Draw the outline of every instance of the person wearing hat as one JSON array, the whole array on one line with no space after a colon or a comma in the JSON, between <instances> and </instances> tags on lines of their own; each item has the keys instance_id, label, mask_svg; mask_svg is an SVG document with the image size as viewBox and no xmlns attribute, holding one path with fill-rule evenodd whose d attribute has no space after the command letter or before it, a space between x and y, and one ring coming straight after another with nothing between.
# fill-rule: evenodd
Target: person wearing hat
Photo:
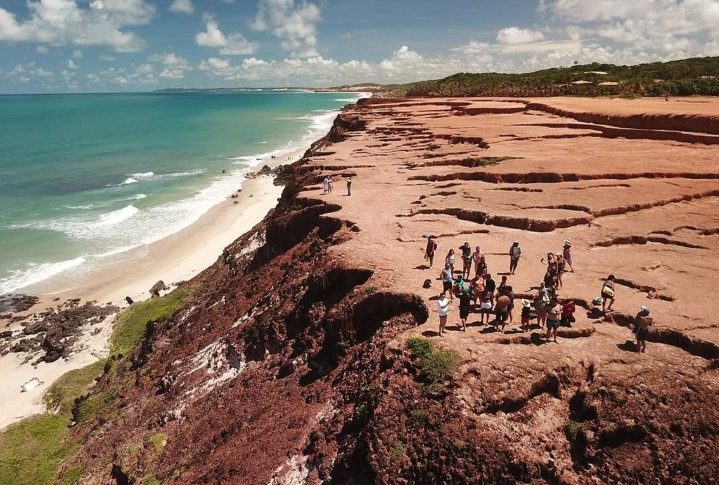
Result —
<instances>
[{"instance_id":1,"label":"person wearing hat","mask_svg":"<svg viewBox=\"0 0 719 485\"><path fill-rule=\"evenodd\" d=\"M518 241L514 241L509 251L510 261L510 272L509 270L510 275L514 275L521 255L521 249Z\"/></svg>"},{"instance_id":2,"label":"person wearing hat","mask_svg":"<svg viewBox=\"0 0 719 485\"><path fill-rule=\"evenodd\" d=\"M571 244L571 242L568 238L564 241L563 252L563 257L566 265L570 268L571 272L575 272L574 271L572 263Z\"/></svg>"},{"instance_id":3,"label":"person wearing hat","mask_svg":"<svg viewBox=\"0 0 719 485\"><path fill-rule=\"evenodd\" d=\"M636 317L635 331L637 346L637 352L645 353L646 345L646 340L648 336L650 326L652 325L653 321L651 317L649 308L645 306L641 306Z\"/></svg>"},{"instance_id":4,"label":"person wearing hat","mask_svg":"<svg viewBox=\"0 0 719 485\"><path fill-rule=\"evenodd\" d=\"M530 326L531 316L531 302L526 299L522 299L521 323L521 328L522 332L528 331Z\"/></svg>"}]
</instances>

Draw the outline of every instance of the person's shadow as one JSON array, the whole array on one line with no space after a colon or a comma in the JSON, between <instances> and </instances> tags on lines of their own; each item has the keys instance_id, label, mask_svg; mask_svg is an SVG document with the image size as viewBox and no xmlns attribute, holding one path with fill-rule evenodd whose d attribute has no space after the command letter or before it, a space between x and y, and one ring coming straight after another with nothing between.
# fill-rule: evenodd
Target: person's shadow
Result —
<instances>
[{"instance_id":1,"label":"person's shadow","mask_svg":"<svg viewBox=\"0 0 719 485\"><path fill-rule=\"evenodd\" d=\"M438 335L439 335L438 332L430 330L426 330L422 332L422 335L425 337L434 337Z\"/></svg>"},{"instance_id":2,"label":"person's shadow","mask_svg":"<svg viewBox=\"0 0 719 485\"><path fill-rule=\"evenodd\" d=\"M617 344L617 347L622 350L625 351L629 352L636 353L637 349L636 343L630 340L626 340L625 342L621 344Z\"/></svg>"},{"instance_id":3,"label":"person's shadow","mask_svg":"<svg viewBox=\"0 0 719 485\"><path fill-rule=\"evenodd\" d=\"M425 264L417 266L413 269L420 270L427 270L431 268L427 265L423 265Z\"/></svg>"}]
</instances>

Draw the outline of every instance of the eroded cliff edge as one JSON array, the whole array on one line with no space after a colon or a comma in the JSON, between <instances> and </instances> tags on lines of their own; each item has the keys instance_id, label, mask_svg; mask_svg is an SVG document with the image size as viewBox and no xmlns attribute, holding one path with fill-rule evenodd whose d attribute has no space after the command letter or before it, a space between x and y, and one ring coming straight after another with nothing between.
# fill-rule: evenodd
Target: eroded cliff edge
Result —
<instances>
[{"instance_id":1,"label":"eroded cliff edge","mask_svg":"<svg viewBox=\"0 0 719 485\"><path fill-rule=\"evenodd\" d=\"M541 255L547 237L561 240L570 230L577 249L670 246L672 250L716 253L716 215L703 218L704 226L682 224L716 197L716 153L705 150L715 143L712 133L685 135L668 124L637 140L643 149L653 143L683 144L711 162L700 165L662 163L650 170L612 162L612 173L593 166L583 171L562 163L526 170L535 164L523 150L528 141L615 142L620 135L601 127L574 126L571 121L537 120L529 129L536 105L511 113L491 111L509 103L471 106L456 100L386 100L363 102L340 115L330 133L312 147L301 161L280 171L280 179L287 185L276 209L257 227L228 248L228 255L183 287L192 295L171 319L148 323L143 344L110 366L85 401L97 402L97 415L76 425L73 434L86 444L62 469L82 471L81 483L274 483L534 483L646 482L707 483L719 478L716 458L719 446L716 326L702 325L695 313L680 316L692 326L660 318L654 341L663 350L641 359L618 346L633 309L629 303L610 323L582 314L575 329L564 331L559 347L542 346L530 335L500 335L470 326L471 338L459 334L438 345L460 352L462 363L453 377L430 389L417 361L405 347L406 337L433 327L431 291L421 289L421 282L436 275L413 267L421 261L422 234L438 233L443 251L473 236L499 255L507 238L527 237ZM615 266L630 274L631 263L611 254L585 266L587 283L567 281L566 295L584 307L597 274ZM671 296L664 313L693 302L677 288L658 288ZM335 175L337 195L323 198L317 187L327 172ZM357 185L352 202L340 196L340 177L353 176ZM511 137L487 127L513 115ZM555 192L552 205L542 197L559 186L573 197L572 205ZM644 283L624 278L633 304ZM671 209L676 218L657 222L656 210ZM515 284L528 293L537 274ZM632 187L642 195L605 196ZM598 189L605 197L576 196ZM638 219L611 225L629 213ZM536 272L536 263L527 263L527 273Z\"/></svg>"}]
</instances>

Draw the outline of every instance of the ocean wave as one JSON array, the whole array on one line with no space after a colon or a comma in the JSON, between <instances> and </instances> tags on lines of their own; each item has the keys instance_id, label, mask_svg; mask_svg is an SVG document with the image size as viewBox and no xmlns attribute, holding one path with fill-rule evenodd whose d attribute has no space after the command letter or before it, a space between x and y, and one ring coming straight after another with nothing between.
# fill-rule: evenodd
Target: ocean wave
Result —
<instances>
[{"instance_id":1,"label":"ocean wave","mask_svg":"<svg viewBox=\"0 0 719 485\"><path fill-rule=\"evenodd\" d=\"M146 198L147 196L148 195L144 194L140 193L142 194L137 194L124 200L141 200Z\"/></svg>"},{"instance_id":2,"label":"ocean wave","mask_svg":"<svg viewBox=\"0 0 719 485\"><path fill-rule=\"evenodd\" d=\"M357 98L336 98L338 99L334 99L334 101L339 102L346 102L353 103L357 101L359 99Z\"/></svg>"},{"instance_id":3,"label":"ocean wave","mask_svg":"<svg viewBox=\"0 0 719 485\"><path fill-rule=\"evenodd\" d=\"M76 206L70 205L64 205L65 208L73 210L86 210L91 209L95 206L92 204L88 204L86 205L74 205Z\"/></svg>"},{"instance_id":4,"label":"ocean wave","mask_svg":"<svg viewBox=\"0 0 719 485\"><path fill-rule=\"evenodd\" d=\"M155 176L154 172L151 171L149 172L136 173L130 174L130 178L131 177L135 179L149 179L154 177Z\"/></svg>"},{"instance_id":5,"label":"ocean wave","mask_svg":"<svg viewBox=\"0 0 719 485\"><path fill-rule=\"evenodd\" d=\"M32 264L28 264L26 268L22 270L12 270L7 277L0 279L0 294L10 293L43 281L51 277L81 265L87 261L84 257L79 257L74 259L54 263Z\"/></svg>"},{"instance_id":6,"label":"ocean wave","mask_svg":"<svg viewBox=\"0 0 719 485\"><path fill-rule=\"evenodd\" d=\"M140 210L132 205L129 205L124 208L100 215L99 220L95 222L94 226L108 226L112 225L117 224L130 218L137 214Z\"/></svg>"},{"instance_id":7,"label":"ocean wave","mask_svg":"<svg viewBox=\"0 0 719 485\"><path fill-rule=\"evenodd\" d=\"M127 185L131 184L138 183L138 180L134 178L130 177L126 178L120 185Z\"/></svg>"}]
</instances>

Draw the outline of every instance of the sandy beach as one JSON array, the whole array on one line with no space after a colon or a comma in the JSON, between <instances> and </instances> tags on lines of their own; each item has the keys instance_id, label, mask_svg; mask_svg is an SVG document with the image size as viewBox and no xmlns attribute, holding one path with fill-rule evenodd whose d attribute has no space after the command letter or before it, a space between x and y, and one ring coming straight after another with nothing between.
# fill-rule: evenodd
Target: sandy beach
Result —
<instances>
[{"instance_id":1,"label":"sandy beach","mask_svg":"<svg viewBox=\"0 0 719 485\"><path fill-rule=\"evenodd\" d=\"M276 204L284 188L274 184L274 177L261 175L245 180L236 199L228 198L204 214L197 222L166 238L119 255L80 276L59 276L33 288L33 294L40 296L40 302L27 312L34 313L71 298L108 303L124 307L126 295L137 301L150 297L149 290L157 281L162 280L168 285L190 279L215 261L226 246L261 221ZM107 347L114 317L110 317L97 326L102 330L93 336L89 326L79 338L72 357L34 366L25 363L26 353L10 353L0 358L0 379L5 390L0 396L0 429L25 417L45 411L43 396L52 383L68 371L84 367L107 355ZM28 392L20 392L22 384L37 377L42 384ZM300 157L304 150L298 150L282 157L282 161L293 161ZM279 159L269 159L262 162L272 167L280 165Z\"/></svg>"}]
</instances>

